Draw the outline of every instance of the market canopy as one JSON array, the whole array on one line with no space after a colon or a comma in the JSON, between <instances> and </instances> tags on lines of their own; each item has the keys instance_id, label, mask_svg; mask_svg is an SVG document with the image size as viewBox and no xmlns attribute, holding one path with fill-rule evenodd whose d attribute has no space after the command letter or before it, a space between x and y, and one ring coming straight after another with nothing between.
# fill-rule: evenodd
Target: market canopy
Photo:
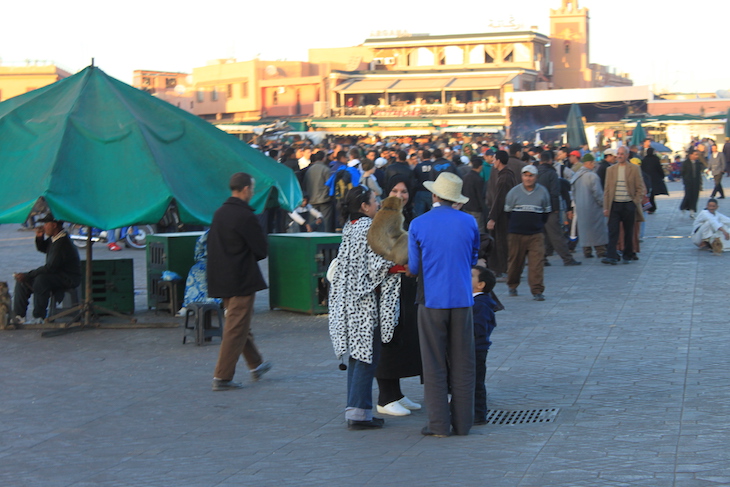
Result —
<instances>
[{"instance_id":1,"label":"market canopy","mask_svg":"<svg viewBox=\"0 0 730 487\"><path fill-rule=\"evenodd\" d=\"M646 138L646 133L642 126L640 121L639 121L633 131L632 136L630 141L630 145L633 146L640 147L643 143Z\"/></svg>"},{"instance_id":2,"label":"market canopy","mask_svg":"<svg viewBox=\"0 0 730 487\"><path fill-rule=\"evenodd\" d=\"M580 108L577 104L572 104L567 119L567 143L569 147L574 148L580 147L588 143L582 119L582 114Z\"/></svg>"},{"instance_id":3,"label":"market canopy","mask_svg":"<svg viewBox=\"0 0 730 487\"><path fill-rule=\"evenodd\" d=\"M205 121L170 104L108 76L98 68L90 66L77 74L50 85L0 103L0 178L3 182L3 191L0 195L0 223L19 223L25 220L39 197L43 197L56 218L105 229L135 224L158 223L174 198L182 221L188 223L209 224L214 212L229 195L228 179L234 172L247 172L256 179L256 192L250 204L258 211L262 212L274 190L280 206L291 211L301 202L301 189L293 171L257 151L233 136L224 133Z\"/></svg>"}]
</instances>

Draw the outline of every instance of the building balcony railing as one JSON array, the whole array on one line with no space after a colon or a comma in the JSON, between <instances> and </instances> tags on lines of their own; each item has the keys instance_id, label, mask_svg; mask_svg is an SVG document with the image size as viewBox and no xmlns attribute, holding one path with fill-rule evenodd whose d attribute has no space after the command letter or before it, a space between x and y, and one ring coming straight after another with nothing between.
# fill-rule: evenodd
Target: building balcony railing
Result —
<instances>
[{"instance_id":1,"label":"building balcony railing","mask_svg":"<svg viewBox=\"0 0 730 487\"><path fill-rule=\"evenodd\" d=\"M414 118L453 114L493 114L500 113L504 106L500 103L493 103L472 102L468 103L426 104L417 105L413 104L402 105L398 104L390 105L375 105L344 107L337 107L330 110L330 117L392 117L405 118L412 117Z\"/></svg>"}]
</instances>

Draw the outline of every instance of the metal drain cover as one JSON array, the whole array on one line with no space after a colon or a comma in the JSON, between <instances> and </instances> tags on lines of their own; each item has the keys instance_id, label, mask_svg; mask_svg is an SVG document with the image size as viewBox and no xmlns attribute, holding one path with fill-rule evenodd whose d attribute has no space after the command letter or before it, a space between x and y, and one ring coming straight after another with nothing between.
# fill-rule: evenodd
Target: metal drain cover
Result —
<instances>
[{"instance_id":1,"label":"metal drain cover","mask_svg":"<svg viewBox=\"0 0 730 487\"><path fill-rule=\"evenodd\" d=\"M500 425L510 425L534 423L548 423L554 421L558 413L560 408L550 408L546 409L520 410L489 410L487 414L487 424Z\"/></svg>"}]
</instances>

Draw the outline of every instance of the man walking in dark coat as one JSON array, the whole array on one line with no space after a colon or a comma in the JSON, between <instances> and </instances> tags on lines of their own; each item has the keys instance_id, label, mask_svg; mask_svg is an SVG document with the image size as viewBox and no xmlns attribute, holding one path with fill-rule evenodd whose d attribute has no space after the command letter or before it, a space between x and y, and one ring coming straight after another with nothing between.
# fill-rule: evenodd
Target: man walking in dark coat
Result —
<instances>
[{"instance_id":1,"label":"man walking in dark coat","mask_svg":"<svg viewBox=\"0 0 730 487\"><path fill-rule=\"evenodd\" d=\"M35 243L38 251L46 254L46 264L26 273L16 273L14 276L16 280L13 308L15 317L13 321L13 325L20 326L24 324L29 300L32 294L34 299L33 319L27 322L33 324L42 323L46 317L46 311L52 294L79 287L81 280L81 272L78 251L63 228L64 222L54 219L50 214L38 221L45 223L42 228L37 228Z\"/></svg>"},{"instance_id":2,"label":"man walking in dark coat","mask_svg":"<svg viewBox=\"0 0 730 487\"><path fill-rule=\"evenodd\" d=\"M641 166L642 172L649 176L651 183L651 189L649 198L651 207L648 209L648 213L652 214L656 211L655 196L658 195L669 195L664 180L664 173L660 159L656 155L653 148L650 147L646 149L646 155L643 160Z\"/></svg>"},{"instance_id":3,"label":"man walking in dark coat","mask_svg":"<svg viewBox=\"0 0 730 487\"><path fill-rule=\"evenodd\" d=\"M561 258L565 266L572 266L581 265L581 262L575 260L570 253L560 222L560 200L561 196L559 179L557 172L553 166L552 154L551 151L545 151L540 155L541 163L537 168L537 183L543 186L549 192L552 210L545 223L543 231L546 238L546 247L548 242L549 244ZM545 264L550 266L546 255L545 260Z\"/></svg>"},{"instance_id":4,"label":"man walking in dark coat","mask_svg":"<svg viewBox=\"0 0 730 487\"><path fill-rule=\"evenodd\" d=\"M485 182L480 175L483 163L483 159L477 156L473 156L468 166L470 171L463 176L463 195L469 198L469 201L463 206L463 210L475 217L480 233L486 233L486 228L485 223L483 219L484 215L485 199Z\"/></svg>"},{"instance_id":5,"label":"man walking in dark coat","mask_svg":"<svg viewBox=\"0 0 730 487\"><path fill-rule=\"evenodd\" d=\"M267 257L267 240L249 203L254 193L255 181L248 173L235 173L230 179L231 197L215 212L208 237L208 261L207 276L209 297L223 298L223 304L226 311L225 325L212 387L215 392L243 387L241 383L233 382L238 356L243 355L251 372L252 379L257 380L271 368L270 363L264 361L255 344L250 329L256 292L267 288L257 262Z\"/></svg>"},{"instance_id":6,"label":"man walking in dark coat","mask_svg":"<svg viewBox=\"0 0 730 487\"><path fill-rule=\"evenodd\" d=\"M488 258L488 266L496 275L499 280L503 280L503 274L507 273L508 253L507 235L509 216L504 210L505 199L507 194L516 184L516 176L507 166L509 155L504 151L498 151L495 156L493 167L487 186L486 200L488 213L486 217L487 221L487 228L494 239L494 247Z\"/></svg>"}]
</instances>

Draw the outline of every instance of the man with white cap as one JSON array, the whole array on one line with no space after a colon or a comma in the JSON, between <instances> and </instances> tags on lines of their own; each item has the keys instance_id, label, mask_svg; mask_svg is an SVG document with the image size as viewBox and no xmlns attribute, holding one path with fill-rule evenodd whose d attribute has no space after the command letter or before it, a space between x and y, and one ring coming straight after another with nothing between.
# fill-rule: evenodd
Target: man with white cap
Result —
<instances>
[{"instance_id":1,"label":"man with white cap","mask_svg":"<svg viewBox=\"0 0 730 487\"><path fill-rule=\"evenodd\" d=\"M467 203L468 198L462 195L462 180L455 173L443 172L433 181L424 181L424 187L432 193L433 209L414 219L409 229L408 256L408 272L419 277L417 298L418 308L418 325L423 371L425 407L428 413L428 424L421 433L430 436L448 436L452 433L466 436L473 424L475 379L475 364L472 310L473 300L471 281L471 267L476 264L480 241L476 220L471 215L457 210L451 205ZM451 404L448 399L448 393L452 394Z\"/></svg>"},{"instance_id":2,"label":"man with white cap","mask_svg":"<svg viewBox=\"0 0 730 487\"><path fill-rule=\"evenodd\" d=\"M528 263L528 282L535 301L544 301L544 284L543 280L544 260L544 241L543 228L552 210L549 191L537 182L537 167L528 164L522 170L522 184L517 185L510 190L506 197L504 211L510 213L508 232L508 259L507 282L510 296L517 296L517 288L520 283L520 277L525 264L525 256Z\"/></svg>"}]
</instances>

